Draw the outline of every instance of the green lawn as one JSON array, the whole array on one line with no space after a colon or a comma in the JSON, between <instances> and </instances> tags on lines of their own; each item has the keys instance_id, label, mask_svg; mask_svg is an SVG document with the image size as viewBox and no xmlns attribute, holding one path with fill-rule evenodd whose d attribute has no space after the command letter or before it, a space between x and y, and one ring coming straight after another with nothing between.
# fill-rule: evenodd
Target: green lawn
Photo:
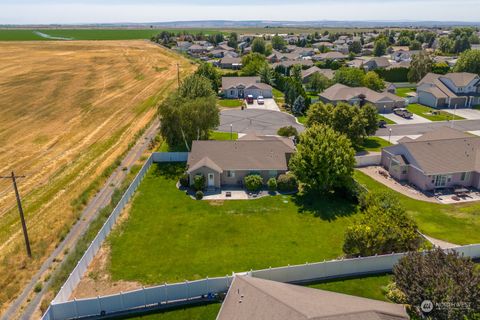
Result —
<instances>
[{"instance_id":1,"label":"green lawn","mask_svg":"<svg viewBox=\"0 0 480 320\"><path fill-rule=\"evenodd\" d=\"M156 320L215 320L220 309L221 305L220 303L215 303L199 306L195 306L177 309L154 314L129 318L127 319Z\"/></svg>"},{"instance_id":2,"label":"green lawn","mask_svg":"<svg viewBox=\"0 0 480 320\"><path fill-rule=\"evenodd\" d=\"M281 108L282 106L285 102L284 93L279 90L275 88L273 88L272 92L274 99L279 107Z\"/></svg>"},{"instance_id":3,"label":"green lawn","mask_svg":"<svg viewBox=\"0 0 480 320\"><path fill-rule=\"evenodd\" d=\"M369 151L376 152L381 151L382 148L392 145L388 141L381 138L372 136L365 139L364 144L361 146L356 148L356 152Z\"/></svg>"},{"instance_id":4,"label":"green lawn","mask_svg":"<svg viewBox=\"0 0 480 320\"><path fill-rule=\"evenodd\" d=\"M462 245L480 243L480 232L477 231L480 229L480 203L446 205L415 200L394 191L382 184L376 181L359 171L355 171L355 178L370 190L387 190L396 194L410 215L414 218L422 232L435 238Z\"/></svg>"},{"instance_id":5,"label":"green lawn","mask_svg":"<svg viewBox=\"0 0 480 320\"><path fill-rule=\"evenodd\" d=\"M413 113L430 120L433 121L443 121L452 120L454 117L452 114L442 111L434 109L430 107L418 104L411 104L407 106L408 110ZM455 116L455 121L456 120L461 120L465 118L463 118L459 116Z\"/></svg>"},{"instance_id":6,"label":"green lawn","mask_svg":"<svg viewBox=\"0 0 480 320\"><path fill-rule=\"evenodd\" d=\"M228 132L210 131L210 140L231 140L233 137L233 141L238 139L238 135L237 131L232 133ZM188 151L184 144L173 148L169 146L167 142L163 141L160 145L158 152L186 152Z\"/></svg>"},{"instance_id":7,"label":"green lawn","mask_svg":"<svg viewBox=\"0 0 480 320\"><path fill-rule=\"evenodd\" d=\"M377 116L379 121L382 120L383 120L388 124L395 124L395 122L379 114Z\"/></svg>"},{"instance_id":8,"label":"green lawn","mask_svg":"<svg viewBox=\"0 0 480 320\"><path fill-rule=\"evenodd\" d=\"M385 296L385 288L392 279L392 275L384 274L385 275L369 276L358 278L353 278L338 280L334 280L323 282L308 286L313 288L331 291L341 293L357 296L378 300L388 301Z\"/></svg>"},{"instance_id":9,"label":"green lawn","mask_svg":"<svg viewBox=\"0 0 480 320\"><path fill-rule=\"evenodd\" d=\"M407 97L407 94L411 92L416 92L416 88L414 87L409 87L407 88L397 88L396 91L396 95L400 97Z\"/></svg>"},{"instance_id":10,"label":"green lawn","mask_svg":"<svg viewBox=\"0 0 480 320\"><path fill-rule=\"evenodd\" d=\"M300 116L296 117L297 121L302 124L305 125L306 125L307 120L307 116L303 115L304 116Z\"/></svg>"},{"instance_id":11,"label":"green lawn","mask_svg":"<svg viewBox=\"0 0 480 320\"><path fill-rule=\"evenodd\" d=\"M243 103L243 100L239 99L220 99L218 100L218 104L220 107L229 108L234 108L241 107Z\"/></svg>"},{"instance_id":12,"label":"green lawn","mask_svg":"<svg viewBox=\"0 0 480 320\"><path fill-rule=\"evenodd\" d=\"M312 196L275 196L253 200L214 202L193 200L175 187L178 176L185 168L172 165L153 165L143 181L132 203L128 219L108 237L111 245L111 260L109 264L109 270L114 280L127 280L138 281L146 285L166 282L175 282L229 274L242 271L310 262L336 258L342 255L342 248L344 231L351 222L355 209L354 205L340 198Z\"/></svg>"}]
</instances>

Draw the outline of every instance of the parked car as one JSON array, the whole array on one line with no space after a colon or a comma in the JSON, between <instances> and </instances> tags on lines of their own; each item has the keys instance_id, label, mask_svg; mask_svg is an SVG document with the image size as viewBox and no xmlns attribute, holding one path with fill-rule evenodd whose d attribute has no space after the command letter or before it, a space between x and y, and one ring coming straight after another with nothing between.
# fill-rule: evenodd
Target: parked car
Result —
<instances>
[{"instance_id":1,"label":"parked car","mask_svg":"<svg viewBox=\"0 0 480 320\"><path fill-rule=\"evenodd\" d=\"M380 120L378 123L378 127L381 128L385 128L387 124L388 123L384 120Z\"/></svg>"},{"instance_id":2,"label":"parked car","mask_svg":"<svg viewBox=\"0 0 480 320\"><path fill-rule=\"evenodd\" d=\"M253 96L252 95L248 95L246 99L247 103L249 104L253 104L254 100Z\"/></svg>"},{"instance_id":3,"label":"parked car","mask_svg":"<svg viewBox=\"0 0 480 320\"><path fill-rule=\"evenodd\" d=\"M411 119L413 116L413 114L406 109L404 108L398 108L393 111L394 113L395 114L406 119Z\"/></svg>"},{"instance_id":4,"label":"parked car","mask_svg":"<svg viewBox=\"0 0 480 320\"><path fill-rule=\"evenodd\" d=\"M264 98L263 96L259 96L257 99L257 103L260 105L264 105L265 101L264 102Z\"/></svg>"}]
</instances>

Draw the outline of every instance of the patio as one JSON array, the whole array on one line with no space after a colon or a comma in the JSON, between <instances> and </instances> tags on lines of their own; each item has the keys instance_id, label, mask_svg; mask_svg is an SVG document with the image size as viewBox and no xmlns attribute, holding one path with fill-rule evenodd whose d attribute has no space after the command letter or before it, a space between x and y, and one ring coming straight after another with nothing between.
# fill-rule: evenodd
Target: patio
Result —
<instances>
[{"instance_id":1,"label":"patio","mask_svg":"<svg viewBox=\"0 0 480 320\"><path fill-rule=\"evenodd\" d=\"M468 188L459 188L455 189L449 188L445 188L447 189L436 190L433 196L439 201L444 204L465 203L467 202L480 201L480 194L479 190Z\"/></svg>"}]
</instances>

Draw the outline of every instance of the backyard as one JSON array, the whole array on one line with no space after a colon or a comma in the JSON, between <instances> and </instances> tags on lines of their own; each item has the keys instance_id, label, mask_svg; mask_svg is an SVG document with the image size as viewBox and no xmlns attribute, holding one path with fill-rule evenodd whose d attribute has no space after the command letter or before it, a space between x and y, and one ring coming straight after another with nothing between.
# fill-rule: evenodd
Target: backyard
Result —
<instances>
[{"instance_id":1,"label":"backyard","mask_svg":"<svg viewBox=\"0 0 480 320\"><path fill-rule=\"evenodd\" d=\"M109 239L111 252L109 271L113 281L122 280L137 281L145 285L197 279L209 276L221 276L241 271L332 259L342 256L343 233L355 211L355 205L339 198L308 197L304 195L290 196L275 196L246 201L237 201L213 202L192 200L174 186L184 167L180 165L153 165L141 185L134 199L126 221L113 232Z\"/></svg>"},{"instance_id":2,"label":"backyard","mask_svg":"<svg viewBox=\"0 0 480 320\"><path fill-rule=\"evenodd\" d=\"M400 97L404 97L404 98L408 96L408 93L411 93L416 91L416 88L414 87L408 87L404 88L397 88L395 94Z\"/></svg>"},{"instance_id":3,"label":"backyard","mask_svg":"<svg viewBox=\"0 0 480 320\"><path fill-rule=\"evenodd\" d=\"M439 121L456 120L460 120L465 119L459 116L455 116L455 117L451 114L447 112L442 111L426 106L419 104L411 104L407 106L408 110L413 113L420 116L432 121Z\"/></svg>"},{"instance_id":4,"label":"backyard","mask_svg":"<svg viewBox=\"0 0 480 320\"><path fill-rule=\"evenodd\" d=\"M364 138L364 143L360 146L359 146L354 149L358 152L367 152L365 151L372 152L380 152L382 148L387 147L391 145L391 143L386 140L379 137L372 136L365 139Z\"/></svg>"}]
</instances>

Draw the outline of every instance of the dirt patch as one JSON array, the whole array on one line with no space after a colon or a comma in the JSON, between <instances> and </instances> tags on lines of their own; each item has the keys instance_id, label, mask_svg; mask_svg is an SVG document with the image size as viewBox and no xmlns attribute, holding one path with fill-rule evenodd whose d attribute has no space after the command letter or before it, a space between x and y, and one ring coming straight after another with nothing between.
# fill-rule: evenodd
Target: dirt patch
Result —
<instances>
[{"instance_id":1,"label":"dirt patch","mask_svg":"<svg viewBox=\"0 0 480 320\"><path fill-rule=\"evenodd\" d=\"M142 287L141 283L125 281L112 281L107 269L110 257L110 250L108 246L104 245L100 249L92 263L88 269L85 276L82 279L72 294L71 299L76 298L78 299L94 297L104 295L116 294L122 291L128 291L138 289Z\"/></svg>"}]
</instances>

